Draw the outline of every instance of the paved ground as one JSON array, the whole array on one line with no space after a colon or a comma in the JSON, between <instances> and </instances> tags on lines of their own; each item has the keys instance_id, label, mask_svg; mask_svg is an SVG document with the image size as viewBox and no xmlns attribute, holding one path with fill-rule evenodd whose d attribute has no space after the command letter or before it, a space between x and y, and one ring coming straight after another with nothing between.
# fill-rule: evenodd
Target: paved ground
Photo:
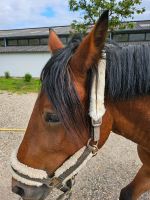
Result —
<instances>
[{"instance_id":1,"label":"paved ground","mask_svg":"<svg viewBox=\"0 0 150 200\"><path fill-rule=\"evenodd\" d=\"M133 143L121 137L114 134L111 135L104 147L100 150L98 155L92 161L88 163L86 168L80 172L76 180L76 184L73 190L72 200L117 200L121 189L123 187L130 182L136 173L141 164L137 156L136 151L136 145ZM0 127L11 127L15 128L18 127L23 128L27 125L29 118L31 112L37 95L33 94L23 95L13 95L5 93L0 94ZM11 153L21 140L24 135L20 133L6 132L0 132L0 200L19 200L19 197L11 192L11 176L10 171L9 160ZM54 191L46 200L54 200L58 192ZM150 200L150 193L147 193L140 198L140 200Z\"/></svg>"}]
</instances>

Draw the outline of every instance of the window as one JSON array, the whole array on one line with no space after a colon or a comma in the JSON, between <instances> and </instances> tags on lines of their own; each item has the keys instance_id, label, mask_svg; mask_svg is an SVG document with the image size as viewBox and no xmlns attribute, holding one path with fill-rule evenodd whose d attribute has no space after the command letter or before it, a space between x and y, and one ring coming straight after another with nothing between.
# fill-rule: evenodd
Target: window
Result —
<instances>
[{"instance_id":1,"label":"window","mask_svg":"<svg viewBox=\"0 0 150 200\"><path fill-rule=\"evenodd\" d=\"M146 40L150 40L150 33L146 33Z\"/></svg>"},{"instance_id":2,"label":"window","mask_svg":"<svg viewBox=\"0 0 150 200\"><path fill-rule=\"evenodd\" d=\"M28 46L28 40L26 39L19 39L18 41L18 45L21 46Z\"/></svg>"},{"instance_id":3,"label":"window","mask_svg":"<svg viewBox=\"0 0 150 200\"><path fill-rule=\"evenodd\" d=\"M4 39L0 39L0 46L5 46L5 43Z\"/></svg>"},{"instance_id":4,"label":"window","mask_svg":"<svg viewBox=\"0 0 150 200\"><path fill-rule=\"evenodd\" d=\"M67 44L67 37L63 36L60 36L60 38L63 44Z\"/></svg>"},{"instance_id":5,"label":"window","mask_svg":"<svg viewBox=\"0 0 150 200\"><path fill-rule=\"evenodd\" d=\"M8 39L7 44L8 42L8 46L17 46L17 40L15 39Z\"/></svg>"},{"instance_id":6,"label":"window","mask_svg":"<svg viewBox=\"0 0 150 200\"><path fill-rule=\"evenodd\" d=\"M141 41L145 40L145 33L141 33L137 34L129 34L129 41Z\"/></svg>"},{"instance_id":7,"label":"window","mask_svg":"<svg viewBox=\"0 0 150 200\"><path fill-rule=\"evenodd\" d=\"M40 40L40 44L43 45L48 45L48 38L41 38Z\"/></svg>"},{"instance_id":8,"label":"window","mask_svg":"<svg viewBox=\"0 0 150 200\"><path fill-rule=\"evenodd\" d=\"M66 36L67 38L66 37L67 43L71 41L73 37L72 35L68 35ZM80 34L79 39L81 36Z\"/></svg>"},{"instance_id":9,"label":"window","mask_svg":"<svg viewBox=\"0 0 150 200\"><path fill-rule=\"evenodd\" d=\"M117 42L127 42L128 40L128 34L117 34L115 35L114 33L113 38L113 40Z\"/></svg>"},{"instance_id":10,"label":"window","mask_svg":"<svg viewBox=\"0 0 150 200\"><path fill-rule=\"evenodd\" d=\"M112 37L112 33L111 32L107 34L107 39L111 39Z\"/></svg>"},{"instance_id":11,"label":"window","mask_svg":"<svg viewBox=\"0 0 150 200\"><path fill-rule=\"evenodd\" d=\"M39 39L29 39L29 44L30 46L39 45L40 41L39 43Z\"/></svg>"}]
</instances>

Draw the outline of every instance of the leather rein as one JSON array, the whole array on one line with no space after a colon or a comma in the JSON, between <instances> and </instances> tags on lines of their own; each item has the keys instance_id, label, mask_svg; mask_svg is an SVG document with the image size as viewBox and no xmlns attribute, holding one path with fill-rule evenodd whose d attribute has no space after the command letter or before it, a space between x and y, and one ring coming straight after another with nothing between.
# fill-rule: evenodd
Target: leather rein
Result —
<instances>
[{"instance_id":1,"label":"leather rein","mask_svg":"<svg viewBox=\"0 0 150 200\"><path fill-rule=\"evenodd\" d=\"M63 199L69 199L71 194L71 189L74 183L75 176L77 175L80 170L84 167L88 160L89 160L98 153L98 145L100 138L100 127L102 123L102 118L105 112L104 101L105 78L106 62L105 58L99 61L98 70L98 81L96 81L96 77L93 78L93 80L91 90L91 94L89 114L91 119L91 124L92 130L90 138L87 143L87 145L82 148L75 153L72 157L67 160L55 171L53 176L51 177L45 172L48 175L41 177L43 178L36 177L29 175L25 172L20 170L16 163L17 155L18 154L14 154L11 159L11 162L12 176L19 181L23 183L28 185L28 183L30 180L32 184L29 185L33 185L35 184L33 183L39 183L39 186L43 185L43 184L47 186L51 191L54 187L62 191L63 193L58 198L58 200ZM26 166L24 167L34 170L32 171L37 170ZM19 166L24 164L17 161Z\"/></svg>"}]
</instances>

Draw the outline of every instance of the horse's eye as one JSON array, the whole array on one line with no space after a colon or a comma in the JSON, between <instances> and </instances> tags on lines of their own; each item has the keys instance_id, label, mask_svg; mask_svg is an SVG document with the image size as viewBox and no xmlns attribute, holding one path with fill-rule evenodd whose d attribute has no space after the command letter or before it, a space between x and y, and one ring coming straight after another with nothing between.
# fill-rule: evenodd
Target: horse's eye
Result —
<instances>
[{"instance_id":1,"label":"horse's eye","mask_svg":"<svg viewBox=\"0 0 150 200\"><path fill-rule=\"evenodd\" d=\"M45 117L44 117L46 122L48 123L51 122L55 123L56 122L60 122L58 116L56 114L52 113L45 113Z\"/></svg>"}]
</instances>

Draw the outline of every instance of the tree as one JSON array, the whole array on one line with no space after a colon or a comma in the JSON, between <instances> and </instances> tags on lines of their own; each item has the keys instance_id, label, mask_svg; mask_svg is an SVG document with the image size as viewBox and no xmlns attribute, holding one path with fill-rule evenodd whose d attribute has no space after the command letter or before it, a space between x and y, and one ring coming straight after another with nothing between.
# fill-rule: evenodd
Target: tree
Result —
<instances>
[{"instance_id":1,"label":"tree","mask_svg":"<svg viewBox=\"0 0 150 200\"><path fill-rule=\"evenodd\" d=\"M100 16L104 10L110 10L109 23L109 28L111 31L115 28L123 29L126 28L132 28L134 27L134 23L129 22L123 23L126 19L130 18L132 19L134 18L134 14L141 14L145 11L145 7L139 8L139 6L142 2L142 0L69 0L69 7L71 11L75 12L80 11L83 16L82 20L80 22L75 20L73 21L72 26L72 28L76 31L74 32L79 32L83 34L87 32L88 28L89 27L94 24Z\"/></svg>"}]
</instances>

